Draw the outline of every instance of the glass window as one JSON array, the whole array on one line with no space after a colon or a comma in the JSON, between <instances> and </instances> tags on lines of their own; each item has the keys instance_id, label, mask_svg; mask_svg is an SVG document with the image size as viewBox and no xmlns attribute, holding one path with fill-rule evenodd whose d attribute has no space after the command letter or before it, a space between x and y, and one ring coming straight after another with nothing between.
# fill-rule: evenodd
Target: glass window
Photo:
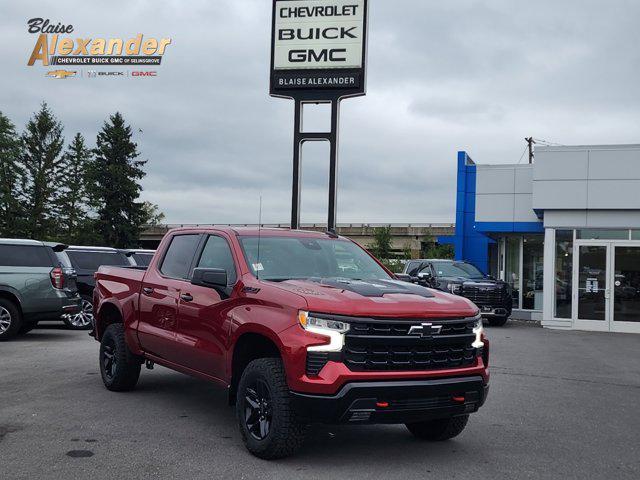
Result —
<instances>
[{"instance_id":1,"label":"glass window","mask_svg":"<svg viewBox=\"0 0 640 480\"><path fill-rule=\"evenodd\" d=\"M147 253L135 253L131 256L133 257L135 261L137 266L141 266L148 267L152 258L153 258L153 254Z\"/></svg>"},{"instance_id":2,"label":"glass window","mask_svg":"<svg viewBox=\"0 0 640 480\"><path fill-rule=\"evenodd\" d=\"M222 269L227 272L228 284L234 284L236 281L236 270L232 254L228 244L224 238L217 236L210 236L200 258L198 265L199 268L209 268Z\"/></svg>"},{"instance_id":3,"label":"glass window","mask_svg":"<svg viewBox=\"0 0 640 480\"><path fill-rule=\"evenodd\" d=\"M632 230L631 233L631 239L634 240L640 240L640 230Z\"/></svg>"},{"instance_id":4,"label":"glass window","mask_svg":"<svg viewBox=\"0 0 640 480\"><path fill-rule=\"evenodd\" d=\"M522 286L523 292L522 308L528 310L542 310L543 304L543 276L544 254L544 240L541 234L536 236L525 236L523 239L523 282Z\"/></svg>"},{"instance_id":5,"label":"glass window","mask_svg":"<svg viewBox=\"0 0 640 480\"><path fill-rule=\"evenodd\" d=\"M433 262L433 266L438 277L446 277L479 278L484 278L484 275L474 266L465 262Z\"/></svg>"},{"instance_id":6,"label":"glass window","mask_svg":"<svg viewBox=\"0 0 640 480\"><path fill-rule=\"evenodd\" d=\"M0 266L23 267L53 267L53 261L48 252L46 247L42 246L16 245L0 245Z\"/></svg>"},{"instance_id":7,"label":"glass window","mask_svg":"<svg viewBox=\"0 0 640 480\"><path fill-rule=\"evenodd\" d=\"M357 245L349 241L326 238L264 237L260 239L253 237L244 237L241 241L247 261L254 274L265 280L280 281L291 279L326 278L369 279L390 279L389 274L365 251ZM258 242L260 246L258 254Z\"/></svg>"},{"instance_id":8,"label":"glass window","mask_svg":"<svg viewBox=\"0 0 640 480\"><path fill-rule=\"evenodd\" d=\"M510 285L512 290L513 308L520 308L519 301L519 294L520 284L519 280L520 272L520 237L506 237L505 268L505 281Z\"/></svg>"},{"instance_id":9,"label":"glass window","mask_svg":"<svg viewBox=\"0 0 640 480\"><path fill-rule=\"evenodd\" d=\"M577 239L596 240L629 240L629 230L613 230L591 229L582 229L577 231Z\"/></svg>"},{"instance_id":10,"label":"glass window","mask_svg":"<svg viewBox=\"0 0 640 480\"><path fill-rule=\"evenodd\" d=\"M619 322L640 322L640 247L623 247L615 246L615 253L614 306L614 321Z\"/></svg>"},{"instance_id":11,"label":"glass window","mask_svg":"<svg viewBox=\"0 0 640 480\"><path fill-rule=\"evenodd\" d=\"M555 251L555 308L554 317L567 319L571 318L572 300L573 251L573 230L556 230Z\"/></svg>"},{"instance_id":12,"label":"glass window","mask_svg":"<svg viewBox=\"0 0 640 480\"><path fill-rule=\"evenodd\" d=\"M82 270L97 271L100 266L126 266L131 265L124 254L118 252L106 251L92 251L70 250L66 250L67 255L71 261L74 268L78 270Z\"/></svg>"},{"instance_id":13,"label":"glass window","mask_svg":"<svg viewBox=\"0 0 640 480\"><path fill-rule=\"evenodd\" d=\"M55 252L56 257L62 266L66 268L73 268L73 267L66 253L62 252Z\"/></svg>"},{"instance_id":14,"label":"glass window","mask_svg":"<svg viewBox=\"0 0 640 480\"><path fill-rule=\"evenodd\" d=\"M191 264L195 254L196 249L200 239L200 235L195 234L193 235L178 235L173 238L164 258L160 271L165 275L172 278L187 278Z\"/></svg>"}]
</instances>

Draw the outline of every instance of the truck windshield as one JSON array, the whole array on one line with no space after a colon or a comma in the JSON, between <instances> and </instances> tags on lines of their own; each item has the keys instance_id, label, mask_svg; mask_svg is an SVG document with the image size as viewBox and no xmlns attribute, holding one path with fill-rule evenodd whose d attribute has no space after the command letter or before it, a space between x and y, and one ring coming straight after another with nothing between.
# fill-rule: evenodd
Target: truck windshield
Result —
<instances>
[{"instance_id":1,"label":"truck windshield","mask_svg":"<svg viewBox=\"0 0 640 480\"><path fill-rule=\"evenodd\" d=\"M323 278L343 278L355 280L389 279L389 274L379 265L360 247L349 241L337 239L333 239L282 237L262 237L259 242L257 237L248 237L240 238L247 262L254 275L258 275L261 279L273 281L284 281L292 279ZM258 242L260 246L258 255Z\"/></svg>"},{"instance_id":2,"label":"truck windshield","mask_svg":"<svg viewBox=\"0 0 640 480\"><path fill-rule=\"evenodd\" d=\"M480 278L484 278L484 275L474 266L470 264L461 262L434 262L433 265L436 271L437 276L446 277Z\"/></svg>"}]
</instances>

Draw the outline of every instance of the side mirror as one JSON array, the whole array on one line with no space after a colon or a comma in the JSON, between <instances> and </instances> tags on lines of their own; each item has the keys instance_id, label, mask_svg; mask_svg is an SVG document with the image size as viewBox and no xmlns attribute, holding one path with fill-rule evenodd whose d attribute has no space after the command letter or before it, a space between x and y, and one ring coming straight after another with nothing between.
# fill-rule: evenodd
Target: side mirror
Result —
<instances>
[{"instance_id":1,"label":"side mirror","mask_svg":"<svg viewBox=\"0 0 640 480\"><path fill-rule=\"evenodd\" d=\"M396 274L395 276L397 280L398 280L411 283L413 282L413 278L411 275L403 274Z\"/></svg>"},{"instance_id":2,"label":"side mirror","mask_svg":"<svg viewBox=\"0 0 640 480\"><path fill-rule=\"evenodd\" d=\"M204 268L195 268L192 275L191 284L216 289L226 289L228 280L227 273L224 269Z\"/></svg>"}]
</instances>

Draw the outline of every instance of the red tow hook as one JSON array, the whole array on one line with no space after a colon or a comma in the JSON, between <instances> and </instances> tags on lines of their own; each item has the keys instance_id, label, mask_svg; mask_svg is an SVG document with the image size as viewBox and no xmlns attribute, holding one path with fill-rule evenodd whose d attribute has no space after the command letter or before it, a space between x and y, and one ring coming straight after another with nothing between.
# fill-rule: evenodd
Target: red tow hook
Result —
<instances>
[{"instance_id":1,"label":"red tow hook","mask_svg":"<svg viewBox=\"0 0 640 480\"><path fill-rule=\"evenodd\" d=\"M463 396L453 396L452 399L454 402L459 403L464 403L465 401L465 397Z\"/></svg>"}]
</instances>

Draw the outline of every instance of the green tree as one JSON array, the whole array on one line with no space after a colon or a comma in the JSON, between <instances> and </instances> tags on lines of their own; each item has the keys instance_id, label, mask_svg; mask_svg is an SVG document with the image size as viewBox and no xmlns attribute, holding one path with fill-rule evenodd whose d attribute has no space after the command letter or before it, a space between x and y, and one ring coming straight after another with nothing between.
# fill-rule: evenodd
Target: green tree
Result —
<instances>
[{"instance_id":1,"label":"green tree","mask_svg":"<svg viewBox=\"0 0 640 480\"><path fill-rule=\"evenodd\" d=\"M7 237L17 237L22 236L22 230L24 226L24 210L19 200L21 192L21 180L23 176L23 171L20 165L21 142L14 125L7 117L0 112L0 236Z\"/></svg>"},{"instance_id":2,"label":"green tree","mask_svg":"<svg viewBox=\"0 0 640 480\"><path fill-rule=\"evenodd\" d=\"M425 236L421 242L422 246L421 257L429 259L453 259L455 255L454 249L452 245L442 245L436 242L434 238L430 236Z\"/></svg>"},{"instance_id":3,"label":"green tree","mask_svg":"<svg viewBox=\"0 0 640 480\"><path fill-rule=\"evenodd\" d=\"M87 183L87 170L92 158L92 152L86 145L84 138L81 134L77 133L68 147L63 157L66 180L60 196L60 200L58 204L58 218L59 238L70 243L91 243L97 239L94 231L94 223L89 214Z\"/></svg>"},{"instance_id":4,"label":"green tree","mask_svg":"<svg viewBox=\"0 0 640 480\"><path fill-rule=\"evenodd\" d=\"M366 248L377 258L383 260L389 260L392 256L392 243L391 226L374 228L373 236L374 242Z\"/></svg>"},{"instance_id":5,"label":"green tree","mask_svg":"<svg viewBox=\"0 0 640 480\"><path fill-rule=\"evenodd\" d=\"M98 134L93 160L88 171L88 186L91 203L97 215L96 230L105 245L121 248L137 246L140 230L156 212L150 211L149 206L139 200L142 187L139 182L145 175L143 168L147 161L138 160L137 144L132 141L132 131L119 112L109 117Z\"/></svg>"},{"instance_id":6,"label":"green tree","mask_svg":"<svg viewBox=\"0 0 640 480\"><path fill-rule=\"evenodd\" d=\"M62 134L63 128L61 124L52 113L45 102L40 109L27 124L26 129L22 136L23 149L21 157L21 162L24 172L24 184L22 194L26 212L26 235L32 238L42 240L52 239L56 233L56 208L64 178L64 172L63 159L61 153L64 142Z\"/></svg>"}]
</instances>

